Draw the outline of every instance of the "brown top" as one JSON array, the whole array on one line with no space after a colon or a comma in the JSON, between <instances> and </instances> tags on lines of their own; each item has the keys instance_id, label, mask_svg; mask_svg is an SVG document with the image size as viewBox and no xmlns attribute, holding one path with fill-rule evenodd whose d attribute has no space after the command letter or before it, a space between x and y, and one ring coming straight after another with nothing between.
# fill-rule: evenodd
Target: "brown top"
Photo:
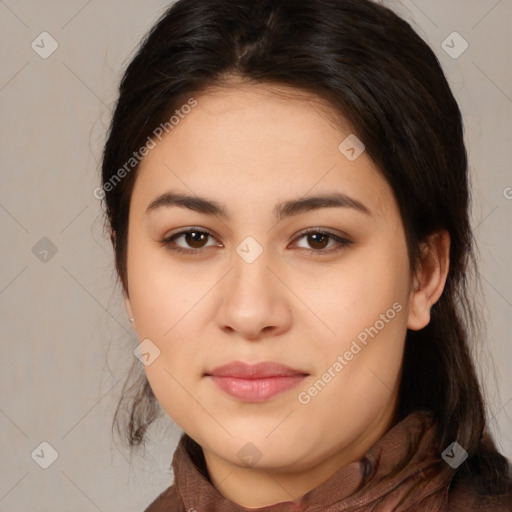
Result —
<instances>
[{"instance_id":1,"label":"brown top","mask_svg":"<svg viewBox=\"0 0 512 512\"><path fill-rule=\"evenodd\" d=\"M150 504L145 512L357 512L369 511L378 512L465 512L471 510L501 512L512 512L511 495L494 504L477 497L469 483L454 487L450 485L455 472L441 457L441 453L434 440L434 428L430 414L416 411L390 429L361 459L341 468L327 480L304 495L298 502L288 501L264 507L254 508L243 507L222 496L210 481L202 456L194 452L193 447L199 448L187 435L183 434L174 454L172 464L176 482Z\"/></svg>"}]
</instances>

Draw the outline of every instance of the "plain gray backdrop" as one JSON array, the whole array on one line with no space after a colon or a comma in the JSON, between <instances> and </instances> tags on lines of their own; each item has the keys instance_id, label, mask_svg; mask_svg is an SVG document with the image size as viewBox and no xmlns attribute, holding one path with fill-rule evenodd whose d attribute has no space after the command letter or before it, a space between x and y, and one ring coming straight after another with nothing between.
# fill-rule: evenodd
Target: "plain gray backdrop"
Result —
<instances>
[{"instance_id":1,"label":"plain gray backdrop","mask_svg":"<svg viewBox=\"0 0 512 512\"><path fill-rule=\"evenodd\" d=\"M0 413L0 511L140 511L173 481L169 466L181 430L164 415L150 432L146 450L132 456L110 435L111 420L137 341L126 317L120 291L115 285L112 250L103 230L100 202L92 195L98 185L101 151L121 74L142 37L170 3L162 0L53 0L0 0L1 45L0 98L2 113L2 175L0 193L0 215L2 259L0 274L0 331L2 350ZM511 0L391 0L385 3L405 17L436 52L464 115L473 190L472 221L480 251L480 269L485 299L486 348L475 355L486 384L492 429L503 452L512 457L512 353L510 333L512 309L512 275L510 271L512 204L512 149Z\"/></svg>"}]
</instances>

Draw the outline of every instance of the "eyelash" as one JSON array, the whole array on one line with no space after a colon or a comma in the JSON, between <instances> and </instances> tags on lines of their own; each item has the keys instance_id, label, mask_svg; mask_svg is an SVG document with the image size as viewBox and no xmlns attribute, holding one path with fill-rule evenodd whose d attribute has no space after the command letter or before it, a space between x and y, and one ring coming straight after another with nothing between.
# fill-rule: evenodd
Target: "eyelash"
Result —
<instances>
[{"instance_id":1,"label":"eyelash","mask_svg":"<svg viewBox=\"0 0 512 512\"><path fill-rule=\"evenodd\" d=\"M328 254L337 253L353 243L351 240L341 237L330 232L314 228L310 228L300 233L295 240L298 240L310 234L319 234L328 236L337 243L337 246L326 249L304 249L310 254L320 254L324 255ZM172 251L179 253L191 255L200 255L204 249L186 249L175 244L174 241L181 236L191 233L196 233L205 234L213 238L215 238L211 232L202 228L192 227L171 235L161 240L160 243L165 247Z\"/></svg>"}]
</instances>

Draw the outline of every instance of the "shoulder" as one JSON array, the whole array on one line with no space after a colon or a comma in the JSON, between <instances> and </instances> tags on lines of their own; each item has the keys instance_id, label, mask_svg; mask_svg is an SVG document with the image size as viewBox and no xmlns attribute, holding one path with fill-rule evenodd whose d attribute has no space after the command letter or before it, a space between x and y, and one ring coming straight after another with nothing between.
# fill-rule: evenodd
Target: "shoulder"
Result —
<instances>
[{"instance_id":1,"label":"shoulder","mask_svg":"<svg viewBox=\"0 0 512 512\"><path fill-rule=\"evenodd\" d=\"M160 494L143 512L179 512L180 508L180 503L177 496L176 489L174 485L172 485Z\"/></svg>"}]
</instances>

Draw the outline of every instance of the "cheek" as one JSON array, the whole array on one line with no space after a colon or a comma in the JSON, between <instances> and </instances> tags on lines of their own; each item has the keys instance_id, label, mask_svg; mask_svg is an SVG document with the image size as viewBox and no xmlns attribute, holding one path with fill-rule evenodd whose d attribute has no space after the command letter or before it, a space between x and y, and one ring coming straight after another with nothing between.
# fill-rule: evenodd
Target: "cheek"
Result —
<instances>
[{"instance_id":1,"label":"cheek","mask_svg":"<svg viewBox=\"0 0 512 512\"><path fill-rule=\"evenodd\" d=\"M183 363L183 358L178 352L172 356L171 361L163 355L154 361L151 365L144 368L150 386L159 404L169 417L179 426L183 429L189 429L189 425L191 421L199 420L203 412L197 405L198 401L192 399L190 393L186 391L193 389L191 378L192 372L187 372L187 365ZM178 365L173 365L172 360L179 361Z\"/></svg>"},{"instance_id":2,"label":"cheek","mask_svg":"<svg viewBox=\"0 0 512 512\"><path fill-rule=\"evenodd\" d=\"M326 408L331 401L344 404L344 409L360 410L385 402L392 392L399 376L407 327L408 261L405 245L397 242L394 248L390 243L372 247L360 252L344 262L345 267L330 273L328 279L319 281L310 302L316 307L315 312L332 331L322 328L325 335L317 338L315 352L318 357L317 378L330 369L337 375L328 386L330 390L318 401L325 401ZM340 363L333 369L335 362Z\"/></svg>"},{"instance_id":3,"label":"cheek","mask_svg":"<svg viewBox=\"0 0 512 512\"><path fill-rule=\"evenodd\" d=\"M198 315L203 315L202 307L206 304L201 299L214 282L213 276L207 276L211 283L200 280L176 266L169 265L169 260L165 261L165 252L145 249L135 242L129 253L128 266L130 302L137 321L137 332L140 343L148 338L157 348L159 355L149 366L143 366L149 382L157 399L166 412L179 422L180 412L190 410L190 395L186 394L186 389L192 389L199 370L197 345Z\"/></svg>"},{"instance_id":4,"label":"cheek","mask_svg":"<svg viewBox=\"0 0 512 512\"><path fill-rule=\"evenodd\" d=\"M133 280L133 295L134 313L137 319L137 332L140 340L148 338L157 346L160 351L159 363L165 362L165 369L183 380L189 380L197 363L198 342L202 323L200 319L206 314L203 309L208 302L200 299L205 295L205 286L177 275L171 279L160 273L154 271L145 275L145 279L139 282Z\"/></svg>"},{"instance_id":5,"label":"cheek","mask_svg":"<svg viewBox=\"0 0 512 512\"><path fill-rule=\"evenodd\" d=\"M128 261L129 290L132 309L137 318L137 328L141 335L148 337L165 338L171 335L189 315L195 313L194 309L198 305L205 293L214 283L214 276L203 272L199 280L197 270L191 265L181 265L173 262L165 250L159 247L153 247L147 242L136 243L134 238L133 247L130 247Z\"/></svg>"},{"instance_id":6,"label":"cheek","mask_svg":"<svg viewBox=\"0 0 512 512\"><path fill-rule=\"evenodd\" d=\"M371 420L388 410L399 381L406 331L406 316L400 304L396 302L377 310L379 315L368 314L368 319L358 324L350 315L346 315L347 330L343 330L341 322L336 340L326 345L328 337L324 337L323 344L319 343L315 354L322 354L322 363L317 366L317 372L308 383L309 387L303 389L307 395L312 397L310 405L321 423L336 425L337 432L341 428L347 436L359 431Z\"/></svg>"},{"instance_id":7,"label":"cheek","mask_svg":"<svg viewBox=\"0 0 512 512\"><path fill-rule=\"evenodd\" d=\"M321 328L325 334L322 341L333 340L328 344L334 349L341 349L340 345L348 343L362 331L374 325L389 310L389 316L395 318L396 308L405 310L408 297L408 282L407 259L405 252L393 250L388 244L383 246L375 245L349 255L338 264L327 270L322 269L310 275L307 280L296 278L294 289L299 296L306 298L306 302L325 326ZM393 324L403 324L405 321L402 314ZM399 304L393 309L395 303Z\"/></svg>"},{"instance_id":8,"label":"cheek","mask_svg":"<svg viewBox=\"0 0 512 512\"><path fill-rule=\"evenodd\" d=\"M159 280L157 286L149 293L139 293L140 306L137 312L137 329L140 340L150 339L158 349L159 355L151 364L144 367L148 381L159 404L172 420L183 429L190 430L190 424L200 424L205 411L198 405L203 402L196 391L197 383L202 375L203 368L198 342L200 338L198 326L198 315L202 315L201 309L202 303L197 300L197 294L186 295L175 292L176 288L166 287L164 281Z\"/></svg>"}]
</instances>

